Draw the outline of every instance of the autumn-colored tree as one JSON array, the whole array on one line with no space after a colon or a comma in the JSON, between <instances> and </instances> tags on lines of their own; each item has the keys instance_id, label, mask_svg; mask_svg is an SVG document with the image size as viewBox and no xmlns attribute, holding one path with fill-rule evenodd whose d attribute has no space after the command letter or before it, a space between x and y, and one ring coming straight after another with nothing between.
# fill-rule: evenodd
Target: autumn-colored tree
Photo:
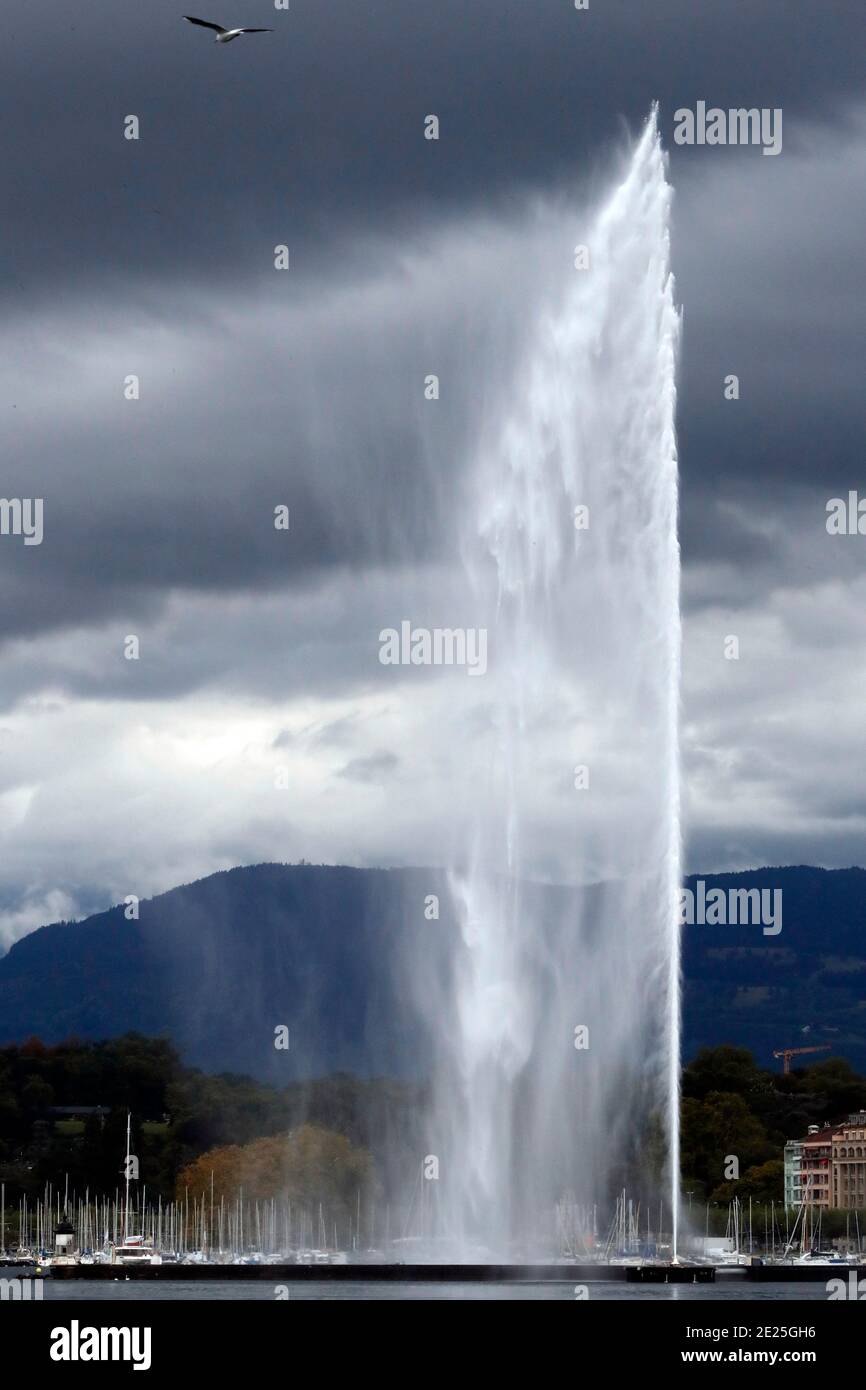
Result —
<instances>
[{"instance_id":1,"label":"autumn-colored tree","mask_svg":"<svg viewBox=\"0 0 866 1390\"><path fill-rule=\"evenodd\" d=\"M212 1181L215 1199L234 1200L242 1189L245 1199L256 1200L285 1197L293 1203L312 1209L321 1203L332 1213L354 1210L359 1190L364 1198L373 1181L372 1161L367 1151L354 1146L344 1136L313 1125L304 1125L288 1134L256 1140L247 1144L218 1147L203 1154L179 1172L176 1190L178 1198L210 1196Z\"/></svg>"}]
</instances>

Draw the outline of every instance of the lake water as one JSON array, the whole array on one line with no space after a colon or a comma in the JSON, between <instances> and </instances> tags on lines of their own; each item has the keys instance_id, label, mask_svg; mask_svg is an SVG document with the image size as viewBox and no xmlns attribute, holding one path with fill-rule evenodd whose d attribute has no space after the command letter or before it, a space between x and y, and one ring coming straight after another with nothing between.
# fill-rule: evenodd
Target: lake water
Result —
<instances>
[{"instance_id":1,"label":"lake water","mask_svg":"<svg viewBox=\"0 0 866 1390\"><path fill-rule=\"evenodd\" d=\"M289 1301L575 1301L574 1284L383 1283L366 1282L338 1283L325 1281L288 1283ZM139 1303L153 1301L275 1301L275 1285L268 1282L215 1281L163 1283L130 1280L52 1283L50 1277L44 1284L44 1301L76 1302L97 1300ZM824 1282L809 1284L750 1284L743 1281L727 1281L709 1285L661 1285L655 1286L602 1283L588 1283L589 1301L634 1302L808 1302L828 1300Z\"/></svg>"}]
</instances>

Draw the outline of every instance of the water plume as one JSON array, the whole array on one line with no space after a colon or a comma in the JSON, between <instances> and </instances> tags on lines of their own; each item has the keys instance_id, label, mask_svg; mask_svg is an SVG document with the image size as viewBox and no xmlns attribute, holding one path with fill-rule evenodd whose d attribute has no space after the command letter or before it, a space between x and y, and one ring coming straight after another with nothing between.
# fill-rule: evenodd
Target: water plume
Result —
<instances>
[{"instance_id":1,"label":"water plume","mask_svg":"<svg viewBox=\"0 0 866 1390\"><path fill-rule=\"evenodd\" d=\"M557 302L543 304L525 330L525 348L497 403L488 401L467 475L461 526L467 609L489 627L490 666L480 701L467 721L467 759L474 781L457 839L449 885L459 927L448 1010L439 1014L432 1141L439 1155L438 1228L467 1255L515 1258L554 1249L556 1203L604 1214L623 1185L654 1214L663 1195L668 1231L677 1227L679 1012L678 892L680 877L678 718L680 643L675 376L680 324L670 266L671 191L653 110L618 183L593 211L575 220L575 240L587 248L587 268L565 269ZM566 873L547 854L553 823L573 825L573 854Z\"/></svg>"}]
</instances>

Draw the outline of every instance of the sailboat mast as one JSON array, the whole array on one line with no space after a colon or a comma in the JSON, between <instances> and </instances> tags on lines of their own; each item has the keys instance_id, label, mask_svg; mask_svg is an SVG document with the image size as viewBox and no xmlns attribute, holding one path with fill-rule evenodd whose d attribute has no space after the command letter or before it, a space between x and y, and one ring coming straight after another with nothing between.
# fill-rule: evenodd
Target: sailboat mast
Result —
<instances>
[{"instance_id":1,"label":"sailboat mast","mask_svg":"<svg viewBox=\"0 0 866 1390\"><path fill-rule=\"evenodd\" d=\"M129 1231L129 1190L130 1180L131 1114L128 1110L127 1121L125 1175L125 1190L126 1188L123 1233L124 1244L128 1241Z\"/></svg>"}]
</instances>

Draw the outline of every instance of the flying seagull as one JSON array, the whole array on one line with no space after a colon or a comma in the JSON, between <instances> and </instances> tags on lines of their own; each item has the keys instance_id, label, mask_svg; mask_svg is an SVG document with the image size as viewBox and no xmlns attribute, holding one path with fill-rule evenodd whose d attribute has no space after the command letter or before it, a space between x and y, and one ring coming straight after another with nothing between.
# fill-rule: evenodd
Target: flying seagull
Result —
<instances>
[{"instance_id":1,"label":"flying seagull","mask_svg":"<svg viewBox=\"0 0 866 1390\"><path fill-rule=\"evenodd\" d=\"M237 28L227 29L217 24L190 16L183 17L192 24L214 30L216 35L215 42L220 43L228 43L242 34L262 32L273 32L273 29L253 28Z\"/></svg>"}]
</instances>

